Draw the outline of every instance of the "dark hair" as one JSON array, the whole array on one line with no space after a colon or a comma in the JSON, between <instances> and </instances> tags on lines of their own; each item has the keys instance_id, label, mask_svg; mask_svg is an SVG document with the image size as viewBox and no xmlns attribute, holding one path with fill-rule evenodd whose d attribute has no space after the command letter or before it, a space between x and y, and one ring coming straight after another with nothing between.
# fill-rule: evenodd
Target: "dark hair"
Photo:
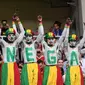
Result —
<instances>
[{"instance_id":1,"label":"dark hair","mask_svg":"<svg viewBox=\"0 0 85 85\"><path fill-rule=\"evenodd\" d=\"M60 28L61 26L61 22L57 21L55 21L54 24L57 24Z\"/></svg>"},{"instance_id":2,"label":"dark hair","mask_svg":"<svg viewBox=\"0 0 85 85\"><path fill-rule=\"evenodd\" d=\"M63 59L58 59L57 63L59 60L61 60L63 61Z\"/></svg>"},{"instance_id":3,"label":"dark hair","mask_svg":"<svg viewBox=\"0 0 85 85\"><path fill-rule=\"evenodd\" d=\"M2 20L1 23L6 22L7 24L7 20Z\"/></svg>"},{"instance_id":4,"label":"dark hair","mask_svg":"<svg viewBox=\"0 0 85 85\"><path fill-rule=\"evenodd\" d=\"M44 62L42 60L38 60L37 63L39 64Z\"/></svg>"},{"instance_id":5,"label":"dark hair","mask_svg":"<svg viewBox=\"0 0 85 85\"><path fill-rule=\"evenodd\" d=\"M41 53L41 51L37 51L37 53Z\"/></svg>"}]
</instances>

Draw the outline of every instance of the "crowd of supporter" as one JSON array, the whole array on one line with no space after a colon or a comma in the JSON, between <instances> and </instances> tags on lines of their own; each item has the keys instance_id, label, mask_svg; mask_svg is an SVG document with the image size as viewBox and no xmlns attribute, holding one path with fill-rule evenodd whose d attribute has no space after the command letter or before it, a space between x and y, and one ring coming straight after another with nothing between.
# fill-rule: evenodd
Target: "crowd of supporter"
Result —
<instances>
[{"instance_id":1,"label":"crowd of supporter","mask_svg":"<svg viewBox=\"0 0 85 85\"><path fill-rule=\"evenodd\" d=\"M36 57L37 59L37 63L39 64L41 71L42 79L43 77L44 68L45 64L44 57L42 49L42 47L41 43L37 43L37 51L36 49L37 53ZM57 64L61 69L62 74L63 78L64 79L65 79L65 75L67 67L69 66L68 63L68 62L66 58L63 50L61 51L60 52L61 57L58 59ZM57 21L55 21L53 25L53 28L50 30L57 36L61 36L62 34L61 23ZM0 29L2 37L3 36L5 35L5 30L6 32L7 28L9 28L9 26L7 22L7 20L2 20ZM80 60L80 65L82 69L83 73L83 77L85 78L85 53L82 53L81 57L83 58ZM19 69L20 74L22 69L23 67L23 63L24 65L23 59L19 59L22 57L21 56L20 54L18 59L20 60L17 62ZM2 50L0 46L0 57L1 55L0 60L0 69L1 71L1 66L3 63ZM84 45L81 51L83 52L85 50L85 46ZM20 49L19 51L21 51Z\"/></svg>"}]
</instances>

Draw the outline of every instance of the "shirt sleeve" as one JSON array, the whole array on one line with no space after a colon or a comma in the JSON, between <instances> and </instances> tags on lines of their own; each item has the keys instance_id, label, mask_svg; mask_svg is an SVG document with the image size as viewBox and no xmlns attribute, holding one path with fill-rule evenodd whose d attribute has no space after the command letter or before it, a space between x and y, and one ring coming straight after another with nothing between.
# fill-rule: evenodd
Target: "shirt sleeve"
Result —
<instances>
[{"instance_id":1,"label":"shirt sleeve","mask_svg":"<svg viewBox=\"0 0 85 85\"><path fill-rule=\"evenodd\" d=\"M66 25L64 28L63 32L59 39L56 43L58 42L60 46L66 37L67 35L67 34L69 31L69 27L71 27ZM68 32L67 31L68 29Z\"/></svg>"},{"instance_id":2,"label":"shirt sleeve","mask_svg":"<svg viewBox=\"0 0 85 85\"><path fill-rule=\"evenodd\" d=\"M19 32L18 34L17 29L14 21L12 21L12 25L14 29L16 31L16 35L18 38L19 34Z\"/></svg>"},{"instance_id":3,"label":"shirt sleeve","mask_svg":"<svg viewBox=\"0 0 85 85\"><path fill-rule=\"evenodd\" d=\"M0 44L3 44L4 46L8 43L3 39L3 36L0 36Z\"/></svg>"},{"instance_id":4,"label":"shirt sleeve","mask_svg":"<svg viewBox=\"0 0 85 85\"><path fill-rule=\"evenodd\" d=\"M40 23L38 29L38 33L39 33L36 40L38 42L42 41L44 38L44 28L42 23Z\"/></svg>"},{"instance_id":5,"label":"shirt sleeve","mask_svg":"<svg viewBox=\"0 0 85 85\"><path fill-rule=\"evenodd\" d=\"M84 29L83 37L80 41L78 45L77 46L77 47L82 48L85 41L85 31Z\"/></svg>"},{"instance_id":6,"label":"shirt sleeve","mask_svg":"<svg viewBox=\"0 0 85 85\"><path fill-rule=\"evenodd\" d=\"M18 22L21 33L20 32L19 36L15 41L16 43L20 43L23 39L24 35L24 30L23 26L21 22Z\"/></svg>"}]
</instances>

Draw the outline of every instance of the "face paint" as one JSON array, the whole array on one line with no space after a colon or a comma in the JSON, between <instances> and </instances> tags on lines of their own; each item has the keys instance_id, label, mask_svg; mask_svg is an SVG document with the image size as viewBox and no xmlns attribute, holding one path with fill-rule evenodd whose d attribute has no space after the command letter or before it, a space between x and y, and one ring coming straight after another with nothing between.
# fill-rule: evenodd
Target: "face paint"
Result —
<instances>
[{"instance_id":1,"label":"face paint","mask_svg":"<svg viewBox=\"0 0 85 85\"><path fill-rule=\"evenodd\" d=\"M32 40L32 36L28 36L30 35L26 36L26 43L29 43L27 44L32 43L33 39Z\"/></svg>"},{"instance_id":2,"label":"face paint","mask_svg":"<svg viewBox=\"0 0 85 85\"><path fill-rule=\"evenodd\" d=\"M47 39L47 41L48 45L53 46L55 43L55 39L54 38L51 38Z\"/></svg>"},{"instance_id":3,"label":"face paint","mask_svg":"<svg viewBox=\"0 0 85 85\"><path fill-rule=\"evenodd\" d=\"M8 34L8 38L7 36L8 40L8 41L13 42L15 41L15 35L13 34Z\"/></svg>"},{"instance_id":4,"label":"face paint","mask_svg":"<svg viewBox=\"0 0 85 85\"><path fill-rule=\"evenodd\" d=\"M76 47L77 42L75 41L70 41L69 45L71 46L69 47Z\"/></svg>"}]
</instances>

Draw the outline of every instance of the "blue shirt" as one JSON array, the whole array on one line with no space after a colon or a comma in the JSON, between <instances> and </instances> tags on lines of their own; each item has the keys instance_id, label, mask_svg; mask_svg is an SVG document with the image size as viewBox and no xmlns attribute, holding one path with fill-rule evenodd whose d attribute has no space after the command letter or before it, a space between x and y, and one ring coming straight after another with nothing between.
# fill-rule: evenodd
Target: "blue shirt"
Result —
<instances>
[{"instance_id":1,"label":"blue shirt","mask_svg":"<svg viewBox=\"0 0 85 85\"><path fill-rule=\"evenodd\" d=\"M62 30L60 29L56 30L55 27L52 31L57 37L57 35L60 36L62 35Z\"/></svg>"}]
</instances>

